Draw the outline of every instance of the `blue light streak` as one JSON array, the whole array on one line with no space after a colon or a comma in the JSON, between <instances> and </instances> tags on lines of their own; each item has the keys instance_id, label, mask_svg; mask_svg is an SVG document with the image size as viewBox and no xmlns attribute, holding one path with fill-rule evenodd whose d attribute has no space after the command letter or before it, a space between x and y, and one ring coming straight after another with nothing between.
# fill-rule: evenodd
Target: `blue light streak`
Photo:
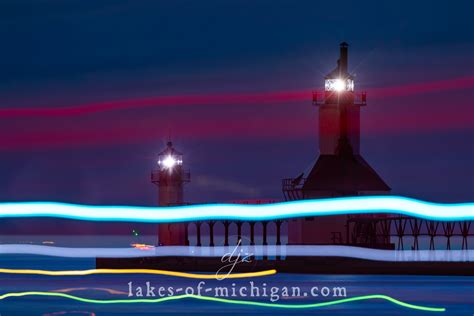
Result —
<instances>
[{"instance_id":1,"label":"blue light streak","mask_svg":"<svg viewBox=\"0 0 474 316\"><path fill-rule=\"evenodd\" d=\"M53 202L24 202L0 203L0 218L21 217L52 217L78 220L99 221L150 222L156 223L208 220L240 220L255 221L280 219L311 216L321 216L351 214L370 214L387 213L404 215L438 221L451 221L470 220L474 219L474 203L445 204L428 202L400 196L366 196L362 197L349 197L295 201L258 205L220 204L209 204L168 207L112 206L102 206L82 205Z\"/></svg>"},{"instance_id":2,"label":"blue light streak","mask_svg":"<svg viewBox=\"0 0 474 316\"><path fill-rule=\"evenodd\" d=\"M251 246L247 245L240 245L239 250L246 254L251 254L255 256L278 256L339 257L353 258L377 261L394 262L474 262L474 250L390 250L374 249L351 246L331 245L283 245L279 246L271 245L264 246L260 245ZM0 245L0 255L16 255L21 254L77 258L121 258L173 256L180 257L210 257L221 258L225 254L231 253L235 246L200 247L186 246L162 246L144 250L133 248L94 248L60 247L37 245L13 244Z\"/></svg>"}]
</instances>

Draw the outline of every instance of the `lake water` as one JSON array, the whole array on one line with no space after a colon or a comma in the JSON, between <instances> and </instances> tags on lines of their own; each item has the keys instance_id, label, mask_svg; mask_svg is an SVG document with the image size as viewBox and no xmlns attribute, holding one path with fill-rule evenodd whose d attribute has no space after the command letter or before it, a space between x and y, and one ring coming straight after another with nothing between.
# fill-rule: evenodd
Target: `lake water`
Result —
<instances>
[{"instance_id":1,"label":"lake water","mask_svg":"<svg viewBox=\"0 0 474 316\"><path fill-rule=\"evenodd\" d=\"M1 316L20 315L192 315L224 315L235 314L258 315L436 315L466 315L470 316L474 314L474 277L440 276L420 276L334 275L278 274L247 279L206 280L200 291L211 290L201 295L215 296L215 288L227 288L229 296L223 298L242 301L255 301L282 304L307 304L332 301L345 298L339 295L342 287L346 290L346 298L377 294L387 295L403 302L428 307L442 307L447 309L443 313L416 310L397 305L380 299L376 299L345 303L326 307L294 310L269 307L260 307L199 300L188 298L160 303L116 304L97 304L74 301L63 297L29 296L9 298L0 301L0 312ZM192 288L196 295L199 279L188 279L156 275L132 274L121 275L51 276L0 274L0 295L11 292L37 291L46 292L57 291L81 297L101 300L134 299L140 298L149 299L154 297L146 297L146 282L155 288L155 298L159 296L157 292L160 287L166 288L162 295L168 295L167 290L172 287L176 295L185 293L177 293L178 289ZM0 264L1 268L60 270L90 269L95 267L92 259L71 259L24 255L8 256L0 256ZM142 289L143 298L136 295L138 287ZM254 296L250 298L248 292L253 291L249 283L252 282ZM285 296L283 291L286 286L290 292ZM263 295L265 287L267 296ZM273 287L274 295L270 295ZM236 295L232 296L233 288Z\"/></svg>"}]
</instances>

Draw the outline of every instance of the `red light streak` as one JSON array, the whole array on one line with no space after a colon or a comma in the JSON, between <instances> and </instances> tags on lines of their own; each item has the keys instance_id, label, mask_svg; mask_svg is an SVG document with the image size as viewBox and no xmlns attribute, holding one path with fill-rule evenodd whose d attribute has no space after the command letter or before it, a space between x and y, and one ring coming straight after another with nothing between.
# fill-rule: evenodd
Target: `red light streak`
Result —
<instances>
[{"instance_id":1,"label":"red light streak","mask_svg":"<svg viewBox=\"0 0 474 316\"><path fill-rule=\"evenodd\" d=\"M147 98L142 98L123 100L119 100L60 107L50 107L0 108L0 118L51 117L70 117L88 115L103 112L166 106L227 105L235 104L242 105L249 105L283 103L305 101L311 102L311 88L306 90L290 91L278 91L262 93L242 94L229 93L225 94L205 95L160 96ZM403 96L451 90L465 89L474 87L474 77L464 77L451 79L403 85L383 88L368 89L370 99L384 98L394 96Z\"/></svg>"}]
</instances>

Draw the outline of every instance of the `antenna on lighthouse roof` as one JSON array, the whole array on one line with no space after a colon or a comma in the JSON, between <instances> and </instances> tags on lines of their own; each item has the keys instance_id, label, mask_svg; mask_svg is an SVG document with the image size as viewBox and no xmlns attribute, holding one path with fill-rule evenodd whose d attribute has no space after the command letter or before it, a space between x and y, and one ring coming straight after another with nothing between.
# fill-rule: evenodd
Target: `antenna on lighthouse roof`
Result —
<instances>
[{"instance_id":1,"label":"antenna on lighthouse roof","mask_svg":"<svg viewBox=\"0 0 474 316\"><path fill-rule=\"evenodd\" d=\"M340 45L340 56L338 61L339 69L340 76L346 76L348 73L348 46L349 46L346 42L342 42Z\"/></svg>"}]
</instances>

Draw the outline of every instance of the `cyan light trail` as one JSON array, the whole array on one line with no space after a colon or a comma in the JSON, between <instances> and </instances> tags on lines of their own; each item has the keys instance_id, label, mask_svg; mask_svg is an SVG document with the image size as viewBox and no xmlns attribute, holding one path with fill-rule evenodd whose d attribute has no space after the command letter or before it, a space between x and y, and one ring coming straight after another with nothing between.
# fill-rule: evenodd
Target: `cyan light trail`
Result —
<instances>
[{"instance_id":1,"label":"cyan light trail","mask_svg":"<svg viewBox=\"0 0 474 316\"><path fill-rule=\"evenodd\" d=\"M415 262L419 261L430 262L474 262L474 250L389 250L373 249L349 246L331 245L295 245L273 246L250 246L242 245L238 247L244 253L259 256L323 256L345 257L379 261L402 262ZM14 244L16 245L0 245L0 255L22 254L61 257L86 258L113 258L120 257L124 258L143 257L178 256L201 257L219 257L232 252L235 247L211 247L165 246L144 250L132 248L72 248L37 245Z\"/></svg>"},{"instance_id":2,"label":"cyan light trail","mask_svg":"<svg viewBox=\"0 0 474 316\"><path fill-rule=\"evenodd\" d=\"M474 203L444 204L428 202L400 196L366 196L362 197L351 197L295 201L260 205L214 204L192 205L172 207L107 206L80 205L51 202L24 202L4 203L0 204L0 218L15 217L53 217L80 220L101 221L152 222L156 223L207 220L238 220L257 221L312 216L320 216L350 214L365 214L388 213L405 215L440 221L449 221L470 220L474 219Z\"/></svg>"}]
</instances>

